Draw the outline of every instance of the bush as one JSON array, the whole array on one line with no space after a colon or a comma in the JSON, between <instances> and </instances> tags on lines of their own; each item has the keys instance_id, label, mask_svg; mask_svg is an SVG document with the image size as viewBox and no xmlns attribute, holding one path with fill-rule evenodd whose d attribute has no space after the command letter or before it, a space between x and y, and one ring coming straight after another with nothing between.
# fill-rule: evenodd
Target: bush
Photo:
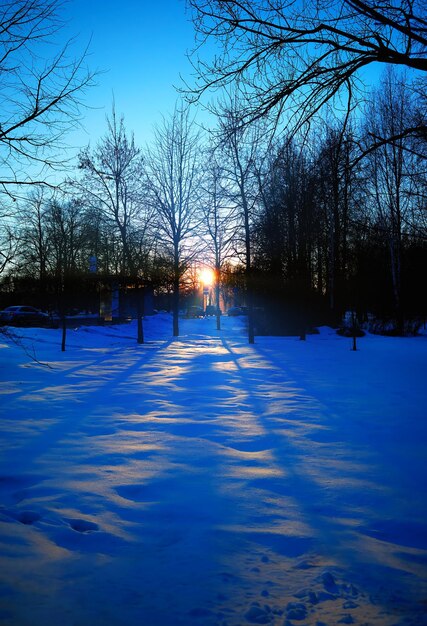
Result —
<instances>
[{"instance_id":1,"label":"bush","mask_svg":"<svg viewBox=\"0 0 427 626\"><path fill-rule=\"evenodd\" d=\"M399 331L399 327L395 319L384 320L376 319L371 319L366 323L365 327L370 333L387 336L403 336L416 336L423 324L422 320L417 319L409 320L405 320L403 328L403 333Z\"/></svg>"}]
</instances>

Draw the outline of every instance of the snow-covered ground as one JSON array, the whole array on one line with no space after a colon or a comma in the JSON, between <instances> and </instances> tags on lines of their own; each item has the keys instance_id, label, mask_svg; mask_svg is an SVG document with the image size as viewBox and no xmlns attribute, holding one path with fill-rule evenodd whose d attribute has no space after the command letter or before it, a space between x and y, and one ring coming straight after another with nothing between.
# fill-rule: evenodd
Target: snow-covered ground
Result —
<instances>
[{"instance_id":1,"label":"snow-covered ground","mask_svg":"<svg viewBox=\"0 0 427 626\"><path fill-rule=\"evenodd\" d=\"M359 340L358 352L351 351L351 341L326 328L302 342L295 338L257 338L255 346L247 346L242 321L223 317L223 331L215 331L215 319L181 320L182 337L172 340L170 316L163 314L145 320L146 344L137 346L135 324L112 327L86 327L68 331L66 353L60 351L60 329L19 329L20 346L0 337L1 394L0 519L0 623L9 626L208 626L357 624L390 626L427 624L427 337L391 338L369 335Z\"/></svg>"}]
</instances>

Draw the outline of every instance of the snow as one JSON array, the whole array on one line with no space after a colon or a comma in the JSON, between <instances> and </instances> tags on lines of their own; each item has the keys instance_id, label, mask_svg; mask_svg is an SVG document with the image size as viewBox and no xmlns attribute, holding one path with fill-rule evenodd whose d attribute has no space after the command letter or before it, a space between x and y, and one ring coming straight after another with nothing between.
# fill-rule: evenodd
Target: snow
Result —
<instances>
[{"instance_id":1,"label":"snow","mask_svg":"<svg viewBox=\"0 0 427 626\"><path fill-rule=\"evenodd\" d=\"M326 328L302 342L295 338L257 337L255 346L247 345L242 319L223 317L223 330L215 331L215 318L181 320L182 336L172 340L170 315L159 314L144 320L145 345L136 344L136 323L106 327L82 327L67 331L67 351L62 354L60 329L18 329L19 344L0 336L1 394L0 519L0 623L6 626L87 626L110 625L176 626L315 625L353 624L395 626L427 624L427 432L426 411L427 337L395 338L369 335L358 340L358 351L351 351L351 341Z\"/></svg>"}]
</instances>

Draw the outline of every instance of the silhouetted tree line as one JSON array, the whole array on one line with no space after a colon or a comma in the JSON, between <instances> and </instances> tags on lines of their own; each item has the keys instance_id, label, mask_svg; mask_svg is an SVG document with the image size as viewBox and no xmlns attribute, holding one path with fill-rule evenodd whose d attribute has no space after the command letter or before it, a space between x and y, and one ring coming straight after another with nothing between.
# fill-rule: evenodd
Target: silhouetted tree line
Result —
<instances>
[{"instance_id":1,"label":"silhouetted tree line","mask_svg":"<svg viewBox=\"0 0 427 626\"><path fill-rule=\"evenodd\" d=\"M409 116L416 114L417 100L408 96L403 77L390 72L373 95L363 117L319 122L307 135L282 135L270 142L261 125L241 128L236 124L232 100L223 105L219 127L208 146L193 130L188 113L177 108L147 152L139 149L114 110L107 123L107 133L93 152L83 151L80 160L81 175L69 184L68 193L58 195L37 187L23 204L15 234L18 241L14 264L2 288L32 278L40 294L66 289L73 293L77 282L91 294L93 281L115 276L126 282L151 280L159 293L175 294L173 309L179 311L179 293L184 291L189 269L197 258L212 264L221 286L227 285L248 308L254 332L303 333L321 322L338 324L346 310L356 310L361 322L371 316L392 321L395 332L403 332L405 320L426 316L426 298L418 279L426 261L426 142L409 136L383 145L359 160L360 147L373 132L398 132Z\"/></svg>"}]
</instances>

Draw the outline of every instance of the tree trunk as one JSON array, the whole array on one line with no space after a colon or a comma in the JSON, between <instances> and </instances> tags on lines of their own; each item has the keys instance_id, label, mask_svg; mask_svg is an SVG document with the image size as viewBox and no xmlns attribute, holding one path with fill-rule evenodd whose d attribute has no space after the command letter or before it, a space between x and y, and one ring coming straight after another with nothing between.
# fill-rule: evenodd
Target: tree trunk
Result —
<instances>
[{"instance_id":1,"label":"tree trunk","mask_svg":"<svg viewBox=\"0 0 427 626\"><path fill-rule=\"evenodd\" d=\"M252 272L250 267L246 275L247 289L248 318L248 344L254 344L255 342L254 314L253 285L252 282Z\"/></svg>"},{"instance_id":2,"label":"tree trunk","mask_svg":"<svg viewBox=\"0 0 427 626\"><path fill-rule=\"evenodd\" d=\"M173 319L173 336L178 338L179 334L179 276L175 276L173 283L172 307Z\"/></svg>"},{"instance_id":3,"label":"tree trunk","mask_svg":"<svg viewBox=\"0 0 427 626\"><path fill-rule=\"evenodd\" d=\"M178 338L179 334L179 283L176 285L174 282L173 301L173 336Z\"/></svg>"},{"instance_id":4,"label":"tree trunk","mask_svg":"<svg viewBox=\"0 0 427 626\"><path fill-rule=\"evenodd\" d=\"M137 298L137 344L144 344L143 320L143 310L144 308L143 303L144 291L137 288L136 294Z\"/></svg>"},{"instance_id":5,"label":"tree trunk","mask_svg":"<svg viewBox=\"0 0 427 626\"><path fill-rule=\"evenodd\" d=\"M220 299L220 288L219 279L220 273L218 269L217 268L216 273L215 293L216 315L216 328L217 330L221 330L221 322Z\"/></svg>"},{"instance_id":6,"label":"tree trunk","mask_svg":"<svg viewBox=\"0 0 427 626\"><path fill-rule=\"evenodd\" d=\"M400 258L401 254L400 247L400 243L397 237L392 237L389 243L390 257L391 271L393 292L394 304L396 319L396 330L399 335L402 335L404 331L404 317L402 309L401 292L401 263Z\"/></svg>"},{"instance_id":7,"label":"tree trunk","mask_svg":"<svg viewBox=\"0 0 427 626\"><path fill-rule=\"evenodd\" d=\"M250 234L249 209L245 193L243 183L241 186L241 195L243 207L244 217L245 247L245 266L247 298L248 312L248 340L249 344L255 344L254 319L254 311L252 271L251 260L251 245Z\"/></svg>"},{"instance_id":8,"label":"tree trunk","mask_svg":"<svg viewBox=\"0 0 427 626\"><path fill-rule=\"evenodd\" d=\"M179 252L179 241L175 239L174 246L174 262L173 285L172 305L173 321L173 336L178 338L179 334L179 308L180 304L179 300L180 276L180 265L179 261L180 257Z\"/></svg>"},{"instance_id":9,"label":"tree trunk","mask_svg":"<svg viewBox=\"0 0 427 626\"><path fill-rule=\"evenodd\" d=\"M65 353L66 345L66 317L64 312L63 312L61 317L62 327L62 332L61 351Z\"/></svg>"}]
</instances>

